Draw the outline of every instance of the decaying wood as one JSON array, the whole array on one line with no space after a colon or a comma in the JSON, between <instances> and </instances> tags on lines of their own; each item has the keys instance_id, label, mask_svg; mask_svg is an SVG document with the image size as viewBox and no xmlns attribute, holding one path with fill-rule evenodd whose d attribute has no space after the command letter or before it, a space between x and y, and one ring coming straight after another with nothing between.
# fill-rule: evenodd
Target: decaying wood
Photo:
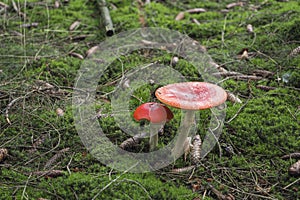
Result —
<instances>
[{"instance_id":1,"label":"decaying wood","mask_svg":"<svg viewBox=\"0 0 300 200\"><path fill-rule=\"evenodd\" d=\"M281 159L285 159L296 158L300 158L300 152L296 152L294 153L288 154L281 157Z\"/></svg>"},{"instance_id":2,"label":"decaying wood","mask_svg":"<svg viewBox=\"0 0 300 200\"><path fill-rule=\"evenodd\" d=\"M45 177L56 178L56 177L63 176L65 174L64 171L60 170L49 170L45 171L36 171L31 173L34 175Z\"/></svg>"},{"instance_id":3,"label":"decaying wood","mask_svg":"<svg viewBox=\"0 0 300 200\"><path fill-rule=\"evenodd\" d=\"M201 152L201 147L202 143L200 135L195 135L193 138L191 152L191 160L193 164L198 164L200 162L201 158L200 156Z\"/></svg>"},{"instance_id":4,"label":"decaying wood","mask_svg":"<svg viewBox=\"0 0 300 200\"><path fill-rule=\"evenodd\" d=\"M228 100L234 103L242 103L242 102L237 96L230 92L226 91L227 95L227 100Z\"/></svg>"},{"instance_id":5,"label":"decaying wood","mask_svg":"<svg viewBox=\"0 0 300 200\"><path fill-rule=\"evenodd\" d=\"M127 139L120 144L119 146L120 148L125 150L128 149L129 149L140 143L143 138L148 134L146 133L142 133L140 134L139 134Z\"/></svg>"},{"instance_id":6,"label":"decaying wood","mask_svg":"<svg viewBox=\"0 0 300 200\"><path fill-rule=\"evenodd\" d=\"M6 158L8 154L8 150L5 148L0 148L0 162L1 162Z\"/></svg>"},{"instance_id":7,"label":"decaying wood","mask_svg":"<svg viewBox=\"0 0 300 200\"><path fill-rule=\"evenodd\" d=\"M299 176L300 174L300 160L299 160L291 166L288 170L289 174L295 176Z\"/></svg>"},{"instance_id":8,"label":"decaying wood","mask_svg":"<svg viewBox=\"0 0 300 200\"><path fill-rule=\"evenodd\" d=\"M57 152L54 156L50 158L51 159L47 161L44 167L44 169L48 169L51 165L53 165L54 162L62 156L62 154L68 151L69 151L70 148L65 148Z\"/></svg>"},{"instance_id":9,"label":"decaying wood","mask_svg":"<svg viewBox=\"0 0 300 200\"><path fill-rule=\"evenodd\" d=\"M300 54L300 46L296 47L298 48L293 49L289 55L291 57L292 57L296 56Z\"/></svg>"},{"instance_id":10,"label":"decaying wood","mask_svg":"<svg viewBox=\"0 0 300 200\"><path fill-rule=\"evenodd\" d=\"M195 165L191 165L191 166L180 168L172 169L171 172L174 173L182 173L189 172L195 168L196 166Z\"/></svg>"}]
</instances>

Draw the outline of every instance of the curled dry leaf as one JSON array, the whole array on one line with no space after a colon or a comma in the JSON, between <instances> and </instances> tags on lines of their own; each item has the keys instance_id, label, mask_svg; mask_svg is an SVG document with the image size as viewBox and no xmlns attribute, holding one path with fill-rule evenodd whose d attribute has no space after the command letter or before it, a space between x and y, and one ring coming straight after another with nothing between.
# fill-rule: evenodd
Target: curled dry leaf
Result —
<instances>
[{"instance_id":1,"label":"curled dry leaf","mask_svg":"<svg viewBox=\"0 0 300 200\"><path fill-rule=\"evenodd\" d=\"M249 33L253 33L254 31L253 30L253 26L250 24L247 25L247 30Z\"/></svg>"},{"instance_id":2,"label":"curled dry leaf","mask_svg":"<svg viewBox=\"0 0 300 200\"><path fill-rule=\"evenodd\" d=\"M234 103L242 103L242 101L236 96L232 93L227 91L227 100L228 100Z\"/></svg>"},{"instance_id":3,"label":"curled dry leaf","mask_svg":"<svg viewBox=\"0 0 300 200\"><path fill-rule=\"evenodd\" d=\"M300 46L296 47L298 48L293 49L289 55L291 57L298 56L296 55L300 54Z\"/></svg>"},{"instance_id":4,"label":"curled dry leaf","mask_svg":"<svg viewBox=\"0 0 300 200\"><path fill-rule=\"evenodd\" d=\"M8 150L5 148L0 148L0 162L1 162L6 158L8 154Z\"/></svg>"},{"instance_id":5,"label":"curled dry leaf","mask_svg":"<svg viewBox=\"0 0 300 200\"><path fill-rule=\"evenodd\" d=\"M56 111L57 116L61 117L64 116L64 113L63 109L59 108L57 108Z\"/></svg>"},{"instance_id":6,"label":"curled dry leaf","mask_svg":"<svg viewBox=\"0 0 300 200\"><path fill-rule=\"evenodd\" d=\"M231 3L226 6L227 9L231 9L231 8L239 6L243 6L243 2L233 2L235 3Z\"/></svg>"},{"instance_id":7,"label":"curled dry leaf","mask_svg":"<svg viewBox=\"0 0 300 200\"><path fill-rule=\"evenodd\" d=\"M206 12L206 9L202 8L194 8L192 9L186 10L185 12L193 14L196 13L201 13Z\"/></svg>"},{"instance_id":8,"label":"curled dry leaf","mask_svg":"<svg viewBox=\"0 0 300 200\"><path fill-rule=\"evenodd\" d=\"M76 21L74 22L70 25L69 30L72 31L78 28L81 23L80 21Z\"/></svg>"},{"instance_id":9,"label":"curled dry leaf","mask_svg":"<svg viewBox=\"0 0 300 200\"><path fill-rule=\"evenodd\" d=\"M180 21L180 20L184 19L185 13L183 12L179 12L175 18L176 21Z\"/></svg>"},{"instance_id":10,"label":"curled dry leaf","mask_svg":"<svg viewBox=\"0 0 300 200\"><path fill-rule=\"evenodd\" d=\"M290 175L297 176L299 176L300 174L300 160L299 160L291 166L288 171Z\"/></svg>"},{"instance_id":11,"label":"curled dry leaf","mask_svg":"<svg viewBox=\"0 0 300 200\"><path fill-rule=\"evenodd\" d=\"M89 56L97 51L99 48L98 46L95 46L91 47L88 51L87 49L86 56Z\"/></svg>"}]
</instances>

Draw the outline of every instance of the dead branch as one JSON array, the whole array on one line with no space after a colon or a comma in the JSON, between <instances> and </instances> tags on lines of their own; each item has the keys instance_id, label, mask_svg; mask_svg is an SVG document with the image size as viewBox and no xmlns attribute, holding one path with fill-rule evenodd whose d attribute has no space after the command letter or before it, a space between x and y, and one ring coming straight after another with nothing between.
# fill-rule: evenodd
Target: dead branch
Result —
<instances>
[{"instance_id":1,"label":"dead branch","mask_svg":"<svg viewBox=\"0 0 300 200\"><path fill-rule=\"evenodd\" d=\"M230 194L226 195L224 195L210 184L209 185L209 186L212 192L216 195L219 200L235 200L235 197L234 196Z\"/></svg>"},{"instance_id":2,"label":"dead branch","mask_svg":"<svg viewBox=\"0 0 300 200\"><path fill-rule=\"evenodd\" d=\"M271 77L274 76L275 73L270 71L264 70L254 70L253 73L253 75L257 76L261 76L265 78Z\"/></svg>"}]
</instances>

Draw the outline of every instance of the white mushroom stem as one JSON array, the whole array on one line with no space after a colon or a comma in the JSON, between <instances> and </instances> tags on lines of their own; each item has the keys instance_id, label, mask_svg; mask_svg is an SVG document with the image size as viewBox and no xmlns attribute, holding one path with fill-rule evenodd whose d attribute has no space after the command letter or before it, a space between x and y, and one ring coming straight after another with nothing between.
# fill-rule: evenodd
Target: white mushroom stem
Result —
<instances>
[{"instance_id":1,"label":"white mushroom stem","mask_svg":"<svg viewBox=\"0 0 300 200\"><path fill-rule=\"evenodd\" d=\"M150 151L156 150L154 149L157 147L158 143L158 133L160 129L164 126L164 123L160 124L162 123L150 123L150 141L149 139Z\"/></svg>"},{"instance_id":2,"label":"white mushroom stem","mask_svg":"<svg viewBox=\"0 0 300 200\"><path fill-rule=\"evenodd\" d=\"M193 124L194 124L195 116L195 111L193 110L186 110L183 117L183 121L180 126L178 132L179 132L176 141L174 148L172 150L172 156L177 159L177 158L183 154L184 150L184 144L190 132L190 130Z\"/></svg>"}]
</instances>

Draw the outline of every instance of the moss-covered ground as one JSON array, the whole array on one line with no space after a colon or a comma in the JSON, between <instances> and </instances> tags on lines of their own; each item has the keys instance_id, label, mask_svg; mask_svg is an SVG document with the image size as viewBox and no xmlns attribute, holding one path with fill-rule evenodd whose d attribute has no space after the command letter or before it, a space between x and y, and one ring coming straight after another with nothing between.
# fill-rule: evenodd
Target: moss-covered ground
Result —
<instances>
[{"instance_id":1,"label":"moss-covered ground","mask_svg":"<svg viewBox=\"0 0 300 200\"><path fill-rule=\"evenodd\" d=\"M191 165L189 160L179 159L172 165L152 173L135 174L116 171L103 165L88 152L82 143L75 129L72 111L72 97L74 81L88 49L107 39L96 1L78 0L65 1L39 0L1 0L0 8L0 147L9 150L5 159L0 160L0 199L190 199L223 199L216 191L225 196L237 199L274 199L291 200L300 199L300 177L288 175L288 168L298 160L291 158L284 161L280 156L300 151L300 53L289 56L293 49L300 46L300 1L250 0L231 8L225 7L234 1L201 0L179 0L151 1L148 5L139 0L134 1L108 0L108 7L117 33L144 26L166 28L186 34L204 46L215 62L228 70L250 75L255 74L255 70L267 70L273 74L258 80L238 80L224 77L221 86L241 99L242 104L227 102L226 117L219 143L202 161L196 171L178 174L169 172L174 168ZM118 127L113 118L110 105L110 96L124 72L144 63L156 62L169 65L172 56L162 51L146 51L137 51L122 57L109 68L99 82L97 111L107 115L99 120L104 132L116 145L128 138ZM135 91L130 106L130 112L142 102L155 101L153 94L154 86L149 84ZM181 116L174 110L176 118L166 125L164 134L160 140L160 145L167 144L176 132ZM174 68L185 76L186 80L202 80L194 68L180 59ZM200 114L198 131L202 137L209 121L208 117L209 111ZM177 13L193 8L204 8L207 12L197 13L186 13L183 19L175 21ZM47 170L59 170L58 177L37 173ZM248 49L248 59L240 59L237 54L244 48ZM63 117L57 114L58 107L64 111ZM246 30L248 24L252 24L253 32ZM147 150L147 147L137 147L136 151ZM273 88L264 91L260 86Z\"/></svg>"}]
</instances>

